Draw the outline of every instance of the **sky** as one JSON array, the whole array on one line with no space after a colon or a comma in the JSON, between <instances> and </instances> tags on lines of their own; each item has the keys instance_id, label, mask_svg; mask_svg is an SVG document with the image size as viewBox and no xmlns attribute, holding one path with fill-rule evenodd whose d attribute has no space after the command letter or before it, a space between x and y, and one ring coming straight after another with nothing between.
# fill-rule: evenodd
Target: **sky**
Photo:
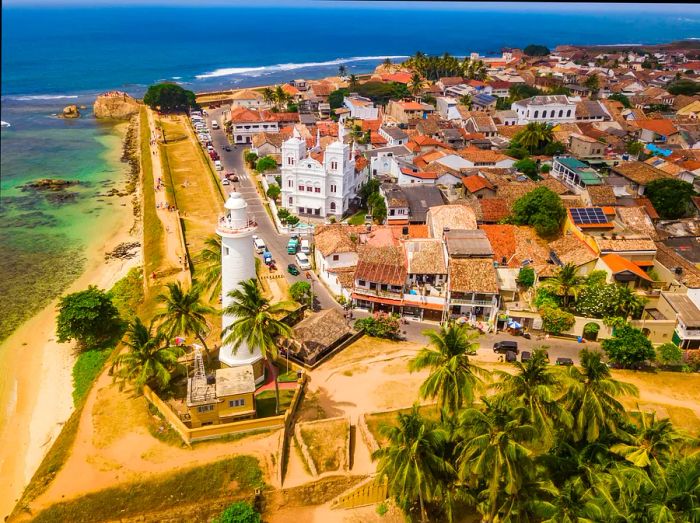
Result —
<instances>
[{"instance_id":1,"label":"sky","mask_svg":"<svg viewBox=\"0 0 700 523\"><path fill-rule=\"evenodd\" d=\"M195 7L210 6L222 7L247 6L278 6L303 8L318 7L344 7L355 6L366 9L424 9L428 7L434 10L499 10L503 9L532 11L537 10L560 12L602 11L609 12L631 10L638 12L655 12L696 14L700 13L700 5L687 4L641 3L634 4L596 3L503 2L421 2L399 1L369 1L347 0L332 1L324 0L3 0L3 7L24 6L58 7L69 6L101 7L112 6L169 6L174 7L191 6Z\"/></svg>"}]
</instances>

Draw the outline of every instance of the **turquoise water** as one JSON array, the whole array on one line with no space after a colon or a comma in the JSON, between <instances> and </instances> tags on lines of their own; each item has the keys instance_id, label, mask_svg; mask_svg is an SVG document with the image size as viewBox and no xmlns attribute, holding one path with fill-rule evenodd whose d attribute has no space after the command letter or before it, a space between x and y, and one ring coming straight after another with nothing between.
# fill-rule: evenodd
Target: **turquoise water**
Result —
<instances>
[{"instance_id":1,"label":"turquoise water","mask_svg":"<svg viewBox=\"0 0 700 523\"><path fill-rule=\"evenodd\" d=\"M85 269L86 250L113 232L103 226L112 223L116 207L129 202L128 198L104 197L98 195L112 187L123 188L126 169L115 152L120 149L120 137L115 134L113 125L100 123L90 118L72 121L61 120L51 116L51 106L22 104L14 107L3 107L3 116L6 112L17 125L2 128L0 136L2 144L0 190L0 295L6 298L0 301L0 340L10 334L12 330L39 308L54 298ZM80 183L57 193L21 189L24 184L40 178L54 178L72 180Z\"/></svg>"}]
</instances>

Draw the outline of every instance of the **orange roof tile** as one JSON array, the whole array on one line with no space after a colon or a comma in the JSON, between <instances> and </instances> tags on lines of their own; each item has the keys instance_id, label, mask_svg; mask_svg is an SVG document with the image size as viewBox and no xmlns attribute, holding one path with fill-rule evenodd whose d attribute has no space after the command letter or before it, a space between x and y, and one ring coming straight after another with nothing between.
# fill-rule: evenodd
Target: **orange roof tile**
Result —
<instances>
[{"instance_id":1,"label":"orange roof tile","mask_svg":"<svg viewBox=\"0 0 700 523\"><path fill-rule=\"evenodd\" d=\"M470 193L474 193L486 188L488 189L495 190L492 184L485 178L481 176L477 175L471 175L462 177L461 181Z\"/></svg>"},{"instance_id":2,"label":"orange roof tile","mask_svg":"<svg viewBox=\"0 0 700 523\"><path fill-rule=\"evenodd\" d=\"M361 120L361 128L363 132L370 131L378 131L382 123L382 119L377 119L373 120Z\"/></svg>"},{"instance_id":3,"label":"orange roof tile","mask_svg":"<svg viewBox=\"0 0 700 523\"><path fill-rule=\"evenodd\" d=\"M384 74L380 75L381 80L385 82L395 82L407 84L410 83L412 75L406 72L398 72L396 73L392 73Z\"/></svg>"},{"instance_id":4,"label":"orange roof tile","mask_svg":"<svg viewBox=\"0 0 700 523\"><path fill-rule=\"evenodd\" d=\"M636 122L639 127L643 129L649 130L659 135L666 136L679 132L671 120L663 119L655 119L653 120L640 120Z\"/></svg>"},{"instance_id":5,"label":"orange roof tile","mask_svg":"<svg viewBox=\"0 0 700 523\"><path fill-rule=\"evenodd\" d=\"M649 281L653 281L651 279L639 266L617 254L611 253L601 257L601 259L611 270L615 274L626 271L631 272L644 279Z\"/></svg>"}]
</instances>

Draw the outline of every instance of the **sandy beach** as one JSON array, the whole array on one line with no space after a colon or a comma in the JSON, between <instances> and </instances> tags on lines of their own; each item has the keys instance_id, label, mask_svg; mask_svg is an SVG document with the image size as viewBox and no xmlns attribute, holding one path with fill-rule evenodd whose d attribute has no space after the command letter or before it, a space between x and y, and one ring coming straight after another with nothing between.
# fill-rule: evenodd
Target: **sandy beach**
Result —
<instances>
[{"instance_id":1,"label":"sandy beach","mask_svg":"<svg viewBox=\"0 0 700 523\"><path fill-rule=\"evenodd\" d=\"M75 357L72 344L59 344L55 340L56 299L54 301L22 325L0 345L0 367L7 378L6 390L0 392L0 516L9 515L20 496L73 410L72 391L72 368ZM104 254L123 242L141 240L130 233L134 220L129 196L114 200L114 211L110 217L108 230L92 243L85 254L87 258L86 270L65 292L75 292L93 284L107 290L133 267L140 264L140 254L129 260L104 260ZM115 130L123 137L127 125L120 125ZM121 150L108 152L118 160Z\"/></svg>"}]
</instances>

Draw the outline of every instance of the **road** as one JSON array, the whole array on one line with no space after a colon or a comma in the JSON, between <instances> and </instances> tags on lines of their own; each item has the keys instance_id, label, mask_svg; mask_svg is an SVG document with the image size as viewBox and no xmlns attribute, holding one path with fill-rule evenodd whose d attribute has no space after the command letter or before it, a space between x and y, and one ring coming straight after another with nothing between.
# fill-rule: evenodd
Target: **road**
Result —
<instances>
[{"instance_id":1,"label":"road","mask_svg":"<svg viewBox=\"0 0 700 523\"><path fill-rule=\"evenodd\" d=\"M220 110L213 110L208 113L206 120L209 127L213 146L219 154L223 168L222 173L235 171L239 177L239 182L228 186L222 186L227 193L236 191L242 194L248 205L249 212L258 221L258 230L256 234L263 239L268 249L272 254L279 271L283 271L290 285L298 281L308 281L312 284L315 309L327 309L332 307L341 308L325 286L312 271L301 271L297 277L287 273L287 264L296 263L295 256L287 254L287 243L290 236L279 234L264 206L260 195L255 185L256 181L249 178L244 163L243 154L246 147L238 145L231 145L231 151L225 151L223 146L230 145L223 129L211 130L211 120L215 119L219 122L224 122L224 113ZM311 275L311 279L307 280L307 274Z\"/></svg>"}]
</instances>

